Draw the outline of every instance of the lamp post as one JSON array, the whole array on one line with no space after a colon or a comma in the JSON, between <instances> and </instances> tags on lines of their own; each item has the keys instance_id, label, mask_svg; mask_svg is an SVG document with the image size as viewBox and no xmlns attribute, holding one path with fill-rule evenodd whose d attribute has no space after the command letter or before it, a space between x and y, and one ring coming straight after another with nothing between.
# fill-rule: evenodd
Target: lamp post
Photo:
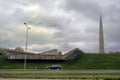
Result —
<instances>
[{"instance_id":1,"label":"lamp post","mask_svg":"<svg viewBox=\"0 0 120 80\"><path fill-rule=\"evenodd\" d=\"M26 69L26 65L27 53L27 48L28 36L28 29L30 29L30 26L29 28L25 22L24 25L25 25L27 30L26 31L26 41L25 46L25 50L24 63L24 71Z\"/></svg>"}]
</instances>

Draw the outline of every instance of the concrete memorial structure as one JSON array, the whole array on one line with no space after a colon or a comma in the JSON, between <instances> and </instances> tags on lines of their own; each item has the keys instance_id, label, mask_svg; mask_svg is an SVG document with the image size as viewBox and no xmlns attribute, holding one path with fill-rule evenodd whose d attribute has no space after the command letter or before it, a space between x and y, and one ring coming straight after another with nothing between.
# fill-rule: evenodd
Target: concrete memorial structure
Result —
<instances>
[{"instance_id":1,"label":"concrete memorial structure","mask_svg":"<svg viewBox=\"0 0 120 80\"><path fill-rule=\"evenodd\" d=\"M59 49L55 49L47 51L40 53L34 54L36 53L27 52L26 59L29 60L72 60L76 59L80 57L80 55L84 53L83 51L77 48L74 49L64 54L61 54L63 53L57 50ZM0 52L2 52L2 54L6 55L8 59L13 60L24 60L25 58L25 52L23 51L18 51L6 49L0 49Z\"/></svg>"},{"instance_id":2,"label":"concrete memorial structure","mask_svg":"<svg viewBox=\"0 0 120 80\"><path fill-rule=\"evenodd\" d=\"M104 35L103 28L102 17L100 13L100 17L99 28L99 53L102 53L100 54L104 53Z\"/></svg>"}]
</instances>

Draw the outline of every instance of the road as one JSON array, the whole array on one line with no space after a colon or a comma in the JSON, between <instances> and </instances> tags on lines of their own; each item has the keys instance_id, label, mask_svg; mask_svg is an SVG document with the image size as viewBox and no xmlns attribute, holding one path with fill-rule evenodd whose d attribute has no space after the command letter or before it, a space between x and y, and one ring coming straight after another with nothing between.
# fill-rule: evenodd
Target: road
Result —
<instances>
[{"instance_id":1,"label":"road","mask_svg":"<svg viewBox=\"0 0 120 80\"><path fill-rule=\"evenodd\" d=\"M56 74L57 73L62 74L65 73L63 74L68 73L74 74L85 73L120 73L120 70L0 70L0 74L5 73L37 73L50 74Z\"/></svg>"},{"instance_id":2,"label":"road","mask_svg":"<svg viewBox=\"0 0 120 80\"><path fill-rule=\"evenodd\" d=\"M96 80L94 79L20 79L8 78L0 78L0 80ZM104 80L102 79L95 79L98 80Z\"/></svg>"}]
</instances>

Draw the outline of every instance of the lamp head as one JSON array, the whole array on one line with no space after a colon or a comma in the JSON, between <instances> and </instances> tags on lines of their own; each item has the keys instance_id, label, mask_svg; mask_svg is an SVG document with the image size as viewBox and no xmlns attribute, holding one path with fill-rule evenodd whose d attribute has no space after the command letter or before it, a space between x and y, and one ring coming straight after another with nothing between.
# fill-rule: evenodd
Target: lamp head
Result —
<instances>
[{"instance_id":1,"label":"lamp head","mask_svg":"<svg viewBox=\"0 0 120 80\"><path fill-rule=\"evenodd\" d=\"M27 25L26 22L23 24Z\"/></svg>"}]
</instances>

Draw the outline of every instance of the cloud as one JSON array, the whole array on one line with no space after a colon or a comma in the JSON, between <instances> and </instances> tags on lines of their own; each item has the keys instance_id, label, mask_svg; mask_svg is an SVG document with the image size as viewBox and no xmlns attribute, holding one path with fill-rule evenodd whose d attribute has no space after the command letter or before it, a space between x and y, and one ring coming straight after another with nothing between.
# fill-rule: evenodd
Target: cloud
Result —
<instances>
[{"instance_id":1,"label":"cloud","mask_svg":"<svg viewBox=\"0 0 120 80\"><path fill-rule=\"evenodd\" d=\"M40 54L41 52L45 52L45 51L51 50L51 49L58 49L59 47L58 45L55 45L55 44L44 44L44 45L33 44L28 47L28 49L29 51L36 51L37 53L39 52ZM40 51L40 52L39 51Z\"/></svg>"},{"instance_id":2,"label":"cloud","mask_svg":"<svg viewBox=\"0 0 120 80\"><path fill-rule=\"evenodd\" d=\"M101 11L103 21L105 38L105 48L106 52L113 51L119 51L120 38L119 34L120 26L119 28L120 22L119 15L120 9L119 0L91 0L93 1L87 0L54 0L56 1L50 0L16 0L18 1L13 0L9 1L10 0L0 0L0 23L1 27L0 32L0 47L11 48L13 48L19 46L25 47L26 33L26 28L24 24L25 21L30 28L31 26L31 30L29 30L29 34L28 45L29 51L38 52L39 52L55 48L59 48L61 51L65 52L72 49L77 47L81 49L86 52L98 52L98 46L99 40L98 42L99 36L99 15Z\"/></svg>"},{"instance_id":3,"label":"cloud","mask_svg":"<svg viewBox=\"0 0 120 80\"><path fill-rule=\"evenodd\" d=\"M71 0L67 0L66 5L66 7L65 7L67 11L73 11L78 13L84 16L85 17L95 20L97 19L100 11L99 12L100 7L99 3L96 2L96 0L91 1L89 0L77 0L75 1Z\"/></svg>"}]
</instances>

